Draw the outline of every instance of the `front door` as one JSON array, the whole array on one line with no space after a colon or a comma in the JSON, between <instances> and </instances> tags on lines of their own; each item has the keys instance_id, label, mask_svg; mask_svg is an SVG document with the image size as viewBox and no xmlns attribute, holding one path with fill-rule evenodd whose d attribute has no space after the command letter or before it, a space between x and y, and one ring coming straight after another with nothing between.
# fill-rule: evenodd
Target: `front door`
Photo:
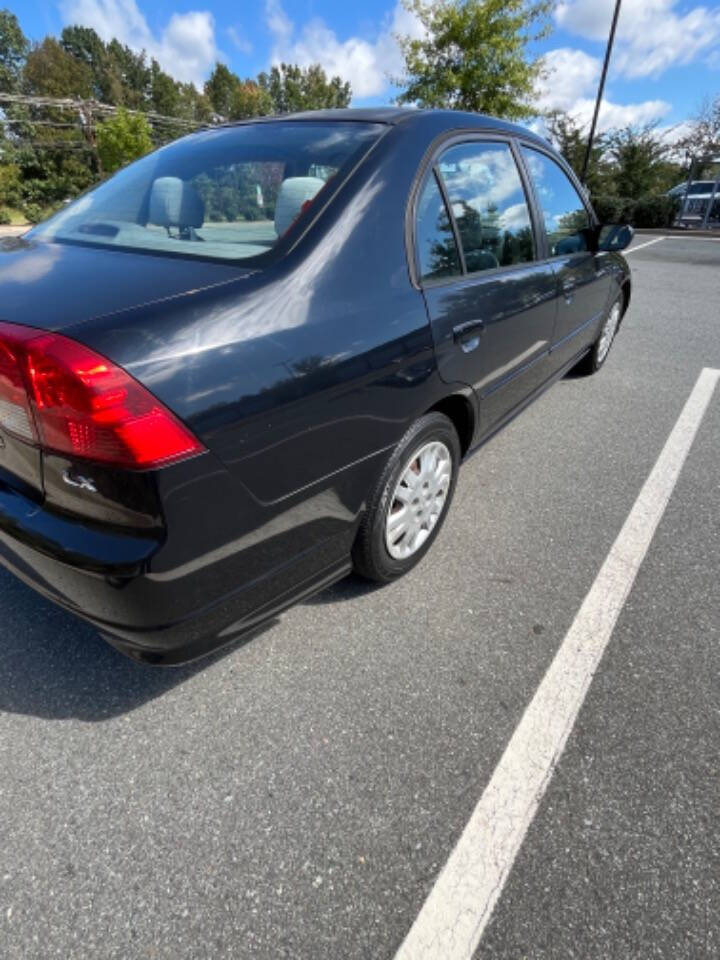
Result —
<instances>
[{"instance_id":1,"label":"front door","mask_svg":"<svg viewBox=\"0 0 720 960\"><path fill-rule=\"evenodd\" d=\"M592 220L582 197L562 167L548 154L533 147L523 146L521 150L534 188L546 238L546 251L555 271L558 290L558 311L552 346L552 366L559 369L596 338L599 325L607 306L611 288L608 253L591 251L590 233Z\"/></svg>"},{"instance_id":2,"label":"front door","mask_svg":"<svg viewBox=\"0 0 720 960\"><path fill-rule=\"evenodd\" d=\"M417 203L416 247L419 273L432 326L439 372L445 382L471 384L479 400L481 433L487 433L549 376L549 350L556 317L556 278L551 263L540 261L526 191L510 142L502 140L473 139L449 146L441 153L426 178Z\"/></svg>"}]
</instances>

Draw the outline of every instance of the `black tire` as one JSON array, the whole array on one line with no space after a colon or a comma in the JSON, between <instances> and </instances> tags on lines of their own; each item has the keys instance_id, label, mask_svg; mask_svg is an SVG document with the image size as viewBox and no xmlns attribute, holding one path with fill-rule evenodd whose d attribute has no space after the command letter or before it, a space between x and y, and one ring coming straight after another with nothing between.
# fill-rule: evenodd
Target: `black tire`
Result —
<instances>
[{"instance_id":1,"label":"black tire","mask_svg":"<svg viewBox=\"0 0 720 960\"><path fill-rule=\"evenodd\" d=\"M352 550L352 558L355 571L365 578L379 582L389 582L405 574L417 564L427 553L444 522L454 494L461 455L460 443L457 432L451 420L443 414L434 412L423 416L411 425L391 455L370 498ZM391 497L414 452L434 440L444 444L450 454L451 474L447 491L441 512L424 542L407 558L401 559L391 556L386 543L385 535L388 512L392 508Z\"/></svg>"},{"instance_id":2,"label":"black tire","mask_svg":"<svg viewBox=\"0 0 720 960\"><path fill-rule=\"evenodd\" d=\"M572 374L578 376L587 376L598 372L605 363L617 333L623 314L623 307L624 299L622 293L615 298L605 315L598 337L592 346L590 352L572 369ZM603 333L611 319L612 314L614 310L619 310L617 324L610 343L604 353L602 348Z\"/></svg>"}]
</instances>

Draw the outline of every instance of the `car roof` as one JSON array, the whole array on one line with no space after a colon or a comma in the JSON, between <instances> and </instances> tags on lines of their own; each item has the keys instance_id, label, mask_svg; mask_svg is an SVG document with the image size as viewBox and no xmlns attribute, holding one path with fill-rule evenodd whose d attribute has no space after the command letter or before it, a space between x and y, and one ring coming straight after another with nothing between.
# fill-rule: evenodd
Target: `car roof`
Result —
<instances>
[{"instance_id":1,"label":"car roof","mask_svg":"<svg viewBox=\"0 0 720 960\"><path fill-rule=\"evenodd\" d=\"M513 135L521 135L547 146L548 141L527 128L520 125L484 114L462 111L439 109L425 109L402 107L371 107L367 108L344 108L308 111L253 118L234 122L226 125L231 126L250 123L269 123L287 121L322 121L379 123L396 126L405 124L417 127L432 127L436 133L439 128L449 130L458 129L501 130Z\"/></svg>"}]
</instances>

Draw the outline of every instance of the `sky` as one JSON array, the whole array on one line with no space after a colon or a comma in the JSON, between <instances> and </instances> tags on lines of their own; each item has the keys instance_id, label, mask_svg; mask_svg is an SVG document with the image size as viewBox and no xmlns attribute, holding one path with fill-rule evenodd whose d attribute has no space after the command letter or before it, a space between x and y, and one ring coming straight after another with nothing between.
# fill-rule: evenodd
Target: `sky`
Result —
<instances>
[{"instance_id":1,"label":"sky","mask_svg":"<svg viewBox=\"0 0 720 960\"><path fill-rule=\"evenodd\" d=\"M307 65L318 61L331 74L338 74L353 84L353 105L390 104L397 91L389 79L401 73L402 61L394 34L418 35L420 26L397 0L254 0L0 0L16 14L26 35L35 41L73 22L93 27L106 40L114 36L135 49L146 49L172 76L201 85L217 59L226 63L242 77L251 77L280 60ZM689 0L623 0L600 122L602 128L654 122L670 133L696 112L703 98L720 94L720 5L701 5ZM536 48L545 56L548 75L538 90L543 107L568 110L585 122L591 114L615 0L558 0L552 19L553 31Z\"/></svg>"}]
</instances>

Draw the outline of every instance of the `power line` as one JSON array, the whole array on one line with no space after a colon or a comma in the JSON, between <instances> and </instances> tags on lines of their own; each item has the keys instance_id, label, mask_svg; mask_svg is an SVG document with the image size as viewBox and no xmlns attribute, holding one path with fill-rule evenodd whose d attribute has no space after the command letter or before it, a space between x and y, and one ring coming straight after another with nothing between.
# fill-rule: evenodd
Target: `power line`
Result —
<instances>
[{"instance_id":1,"label":"power line","mask_svg":"<svg viewBox=\"0 0 720 960\"><path fill-rule=\"evenodd\" d=\"M22 119L13 119L4 117L0 117L0 127L5 126L47 126L62 129L87 129L97 125L91 122L83 123L82 121L70 122L63 122L48 120ZM181 121L171 119L166 122L161 123L155 120L153 124L159 127L175 125L179 123L183 125Z\"/></svg>"},{"instance_id":2,"label":"power line","mask_svg":"<svg viewBox=\"0 0 720 960\"><path fill-rule=\"evenodd\" d=\"M83 150L94 151L96 148L91 144L80 141L60 140L50 141L40 141L21 140L13 142L13 146L21 148L26 147L31 147L39 149L58 149Z\"/></svg>"},{"instance_id":3,"label":"power line","mask_svg":"<svg viewBox=\"0 0 720 960\"><path fill-rule=\"evenodd\" d=\"M95 100L84 100L68 98L57 98L25 95L0 92L0 103L23 105L33 107L41 107L78 112L82 115L88 114L91 116L95 114L108 116L117 113L119 107L115 105L105 104ZM121 108L133 115L143 116L151 123L180 125L194 129L205 124L201 121L197 121L160 114L152 111L144 111L126 108Z\"/></svg>"},{"instance_id":4,"label":"power line","mask_svg":"<svg viewBox=\"0 0 720 960\"><path fill-rule=\"evenodd\" d=\"M63 123L52 121L33 120L23 119L14 119L0 118L0 126L19 125L46 126L50 126L54 128L65 128L82 129L84 125L80 122L70 123Z\"/></svg>"}]
</instances>

